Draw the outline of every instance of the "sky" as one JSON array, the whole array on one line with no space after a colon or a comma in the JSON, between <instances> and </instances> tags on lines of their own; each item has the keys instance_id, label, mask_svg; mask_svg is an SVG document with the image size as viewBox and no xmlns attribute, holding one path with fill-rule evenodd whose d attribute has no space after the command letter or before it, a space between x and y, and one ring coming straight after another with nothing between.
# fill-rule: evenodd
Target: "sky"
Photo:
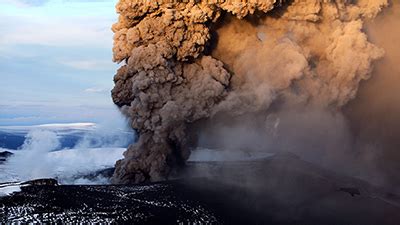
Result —
<instances>
[{"instance_id":1,"label":"sky","mask_svg":"<svg viewBox=\"0 0 400 225\"><path fill-rule=\"evenodd\" d=\"M110 118L110 116L119 114L112 102L110 92L113 86L113 77L118 65L112 62L112 35L111 26L117 19L115 8L116 0L0 0L0 125L24 125L67 122L95 122Z\"/></svg>"}]
</instances>

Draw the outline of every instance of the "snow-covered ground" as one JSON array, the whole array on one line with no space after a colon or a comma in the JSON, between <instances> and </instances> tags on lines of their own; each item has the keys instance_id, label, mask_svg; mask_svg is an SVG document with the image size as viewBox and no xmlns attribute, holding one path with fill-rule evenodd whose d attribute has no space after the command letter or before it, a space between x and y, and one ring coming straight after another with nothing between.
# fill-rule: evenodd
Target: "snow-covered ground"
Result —
<instances>
[{"instance_id":1,"label":"snow-covered ground","mask_svg":"<svg viewBox=\"0 0 400 225\"><path fill-rule=\"evenodd\" d=\"M0 184L0 197L9 195L13 193L21 191L21 184L18 182L10 182L12 183Z\"/></svg>"}]
</instances>

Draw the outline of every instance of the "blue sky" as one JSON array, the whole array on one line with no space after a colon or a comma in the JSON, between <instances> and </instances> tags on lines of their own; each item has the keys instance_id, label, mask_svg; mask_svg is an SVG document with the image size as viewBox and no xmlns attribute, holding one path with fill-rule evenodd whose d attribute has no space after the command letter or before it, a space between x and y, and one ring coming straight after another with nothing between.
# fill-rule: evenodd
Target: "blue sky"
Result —
<instances>
[{"instance_id":1,"label":"blue sky","mask_svg":"<svg viewBox=\"0 0 400 225\"><path fill-rule=\"evenodd\" d=\"M110 28L117 18L115 11L116 0L0 0L0 125L19 125L61 122L95 122L109 118L111 114L117 114L110 96L110 91L113 86L113 76L119 65L112 62L112 33Z\"/></svg>"}]
</instances>

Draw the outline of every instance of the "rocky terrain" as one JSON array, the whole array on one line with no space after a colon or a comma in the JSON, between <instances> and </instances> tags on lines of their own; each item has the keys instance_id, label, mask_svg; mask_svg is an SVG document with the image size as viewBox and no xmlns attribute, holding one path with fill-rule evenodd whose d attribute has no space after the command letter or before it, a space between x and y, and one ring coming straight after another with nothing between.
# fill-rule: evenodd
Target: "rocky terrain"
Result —
<instances>
[{"instance_id":1,"label":"rocky terrain","mask_svg":"<svg viewBox=\"0 0 400 225\"><path fill-rule=\"evenodd\" d=\"M0 153L0 163L5 162L7 159L8 158L14 154L8 151L3 151L1 152Z\"/></svg>"},{"instance_id":2,"label":"rocky terrain","mask_svg":"<svg viewBox=\"0 0 400 225\"><path fill-rule=\"evenodd\" d=\"M236 224L400 224L400 197L394 192L375 187L363 181L339 175L306 162L292 155L277 155L272 157L254 161L218 162L190 163L184 175L187 178L154 183L135 185L83 186L41 186L33 185L21 187L22 191L0 198L0 222L128 222L136 224L185 224L189 223ZM201 179L198 174L204 174Z\"/></svg>"}]
</instances>

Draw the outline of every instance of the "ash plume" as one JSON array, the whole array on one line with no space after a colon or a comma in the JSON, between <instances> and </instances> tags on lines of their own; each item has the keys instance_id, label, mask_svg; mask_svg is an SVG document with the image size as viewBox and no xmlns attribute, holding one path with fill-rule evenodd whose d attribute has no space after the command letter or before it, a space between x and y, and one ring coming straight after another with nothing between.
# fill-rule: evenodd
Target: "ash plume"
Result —
<instances>
[{"instance_id":1,"label":"ash plume","mask_svg":"<svg viewBox=\"0 0 400 225\"><path fill-rule=\"evenodd\" d=\"M385 57L377 63L374 69L372 78L362 84L356 98L346 106L344 112L351 122L351 126L355 136L358 140L358 149L363 159L371 169L378 172L379 184L399 187L400 183L400 178L398 174L399 168L400 153L399 151L400 141L399 137L400 133L400 90L398 87L400 80L400 50L397 43L400 37L400 13L400 1L396 0L391 2L391 7L388 8L374 20L366 23L366 31L372 41L385 49Z\"/></svg>"},{"instance_id":2,"label":"ash plume","mask_svg":"<svg viewBox=\"0 0 400 225\"><path fill-rule=\"evenodd\" d=\"M114 78L115 84L112 94L115 103L130 120L133 128L138 132L139 140L124 153L125 158L116 163L116 171L113 178L115 183L133 183L165 179L186 162L192 148L196 146L196 137L208 123L211 127L219 121L241 121L237 118L255 115L256 124L268 130L271 116L298 108L314 109L334 114L355 97L361 81L370 78L374 62L384 56L384 50L371 43L364 31L364 22L373 19L388 4L387 0L305 0L279 1L275 0L253 1L154 1L120 0L116 7L120 18L112 28L115 33L113 53L115 62L124 62Z\"/></svg>"}]
</instances>

